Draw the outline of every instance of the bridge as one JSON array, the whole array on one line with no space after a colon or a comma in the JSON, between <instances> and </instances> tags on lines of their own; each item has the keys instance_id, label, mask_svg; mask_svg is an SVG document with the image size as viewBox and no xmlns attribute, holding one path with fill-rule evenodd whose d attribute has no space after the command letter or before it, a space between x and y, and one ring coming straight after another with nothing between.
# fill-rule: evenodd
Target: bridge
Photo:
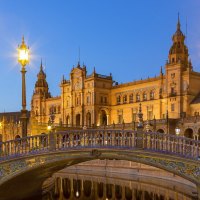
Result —
<instances>
[{"instance_id":1,"label":"bridge","mask_svg":"<svg viewBox=\"0 0 200 200\"><path fill-rule=\"evenodd\" d=\"M101 130L83 130L59 132L51 132L48 134L44 134L17 139L0 143L0 188L8 182L17 177L23 176L28 173L31 174L40 173L40 179L43 180L53 173L67 166L86 161L97 159L111 159L132 161L149 165L171 172L192 182L197 185L198 194L200 200L200 141L190 139L185 137L159 133L145 132L141 130L136 131L128 130ZM42 176L43 171L45 175Z\"/></svg>"}]
</instances>

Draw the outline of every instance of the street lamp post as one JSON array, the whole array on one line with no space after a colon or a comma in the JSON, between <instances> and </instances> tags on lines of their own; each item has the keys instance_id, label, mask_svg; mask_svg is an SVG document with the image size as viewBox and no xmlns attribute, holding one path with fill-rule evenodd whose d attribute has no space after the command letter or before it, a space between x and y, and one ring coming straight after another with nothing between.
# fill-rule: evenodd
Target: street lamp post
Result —
<instances>
[{"instance_id":1,"label":"street lamp post","mask_svg":"<svg viewBox=\"0 0 200 200\"><path fill-rule=\"evenodd\" d=\"M27 118L26 101L26 85L25 78L26 70L25 66L29 63L29 47L25 44L24 39L24 37L23 36L21 45L18 46L18 61L21 65L22 66L21 70L22 76L22 102L21 119L22 133L22 137L26 137L27 135Z\"/></svg>"}]
</instances>

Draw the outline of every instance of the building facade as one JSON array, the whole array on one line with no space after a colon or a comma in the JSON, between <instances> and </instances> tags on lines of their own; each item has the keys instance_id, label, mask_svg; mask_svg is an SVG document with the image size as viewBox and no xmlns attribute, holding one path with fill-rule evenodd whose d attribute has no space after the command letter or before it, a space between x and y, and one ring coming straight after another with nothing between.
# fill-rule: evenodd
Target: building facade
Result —
<instances>
[{"instance_id":1,"label":"building facade","mask_svg":"<svg viewBox=\"0 0 200 200\"><path fill-rule=\"evenodd\" d=\"M185 37L181 30L179 18L176 30L172 37L172 45L169 51L168 58L166 63L164 73L161 66L159 75L155 77L137 81L121 84L114 81L111 74L107 76L96 73L95 68L92 74L88 75L85 65L80 66L80 63L74 68L71 71L69 80L63 79L60 84L60 96L54 97L50 96L48 85L46 79L46 75L43 70L42 63L31 102L31 121L36 123L46 124L49 122L50 116L54 115L54 123L69 127L93 127L132 123L137 122L137 115L140 102L141 103L144 120L149 121L154 120L159 121L166 119L175 120L174 126L179 125L182 118L199 115L200 109L200 73L193 71L191 60L189 58L188 48L185 44ZM170 124L174 124L168 122L168 125L161 123L163 132L168 132Z\"/></svg>"},{"instance_id":2,"label":"building facade","mask_svg":"<svg viewBox=\"0 0 200 200\"><path fill-rule=\"evenodd\" d=\"M28 127L28 135L33 135L47 132L47 126L49 123L53 124L57 131L72 128L109 128L136 129L138 121L138 113L140 103L142 109L144 124L144 128L148 131L158 131L164 133L175 134L175 128L177 127L181 130L180 134L191 138L200 139L200 73L193 70L192 63L189 57L188 49L185 43L185 37L181 30L180 20L178 19L176 30L172 37L172 43L164 69L161 68L157 76L141 80L120 84L114 81L111 73L109 76L98 74L94 68L92 74L87 74L86 66L79 63L72 69L68 80L63 76L60 86L60 96L54 97L50 93L42 63L37 78L32 96L30 116ZM21 136L19 119L17 122L6 120L2 117L0 120L0 130L7 134L1 133L3 140L15 138ZM0 117L6 114L1 112ZM10 119L9 112L6 117Z\"/></svg>"}]
</instances>

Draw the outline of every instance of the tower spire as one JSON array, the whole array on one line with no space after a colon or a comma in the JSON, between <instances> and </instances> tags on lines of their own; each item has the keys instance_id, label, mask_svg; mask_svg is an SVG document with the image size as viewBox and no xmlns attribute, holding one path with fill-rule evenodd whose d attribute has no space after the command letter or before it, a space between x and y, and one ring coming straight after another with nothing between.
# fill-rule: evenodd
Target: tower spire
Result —
<instances>
[{"instance_id":1,"label":"tower spire","mask_svg":"<svg viewBox=\"0 0 200 200\"><path fill-rule=\"evenodd\" d=\"M40 71L44 70L43 69L43 67L42 58L41 60Z\"/></svg>"},{"instance_id":2,"label":"tower spire","mask_svg":"<svg viewBox=\"0 0 200 200\"><path fill-rule=\"evenodd\" d=\"M161 77L163 74L162 66L161 65L160 72Z\"/></svg>"},{"instance_id":3,"label":"tower spire","mask_svg":"<svg viewBox=\"0 0 200 200\"><path fill-rule=\"evenodd\" d=\"M181 27L180 22L179 13L178 11L178 16L177 29L178 30L180 31L180 25Z\"/></svg>"}]
</instances>

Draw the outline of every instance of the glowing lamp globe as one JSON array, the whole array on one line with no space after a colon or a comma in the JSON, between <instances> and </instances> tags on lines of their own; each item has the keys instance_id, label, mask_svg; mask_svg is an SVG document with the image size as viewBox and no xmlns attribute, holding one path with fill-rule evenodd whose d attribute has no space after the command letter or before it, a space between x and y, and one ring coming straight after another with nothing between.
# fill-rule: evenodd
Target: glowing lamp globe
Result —
<instances>
[{"instance_id":1,"label":"glowing lamp globe","mask_svg":"<svg viewBox=\"0 0 200 200\"><path fill-rule=\"evenodd\" d=\"M28 48L24 41L24 37L23 36L21 45L18 46L18 62L23 66L21 67L25 67L29 62L29 46Z\"/></svg>"}]
</instances>

